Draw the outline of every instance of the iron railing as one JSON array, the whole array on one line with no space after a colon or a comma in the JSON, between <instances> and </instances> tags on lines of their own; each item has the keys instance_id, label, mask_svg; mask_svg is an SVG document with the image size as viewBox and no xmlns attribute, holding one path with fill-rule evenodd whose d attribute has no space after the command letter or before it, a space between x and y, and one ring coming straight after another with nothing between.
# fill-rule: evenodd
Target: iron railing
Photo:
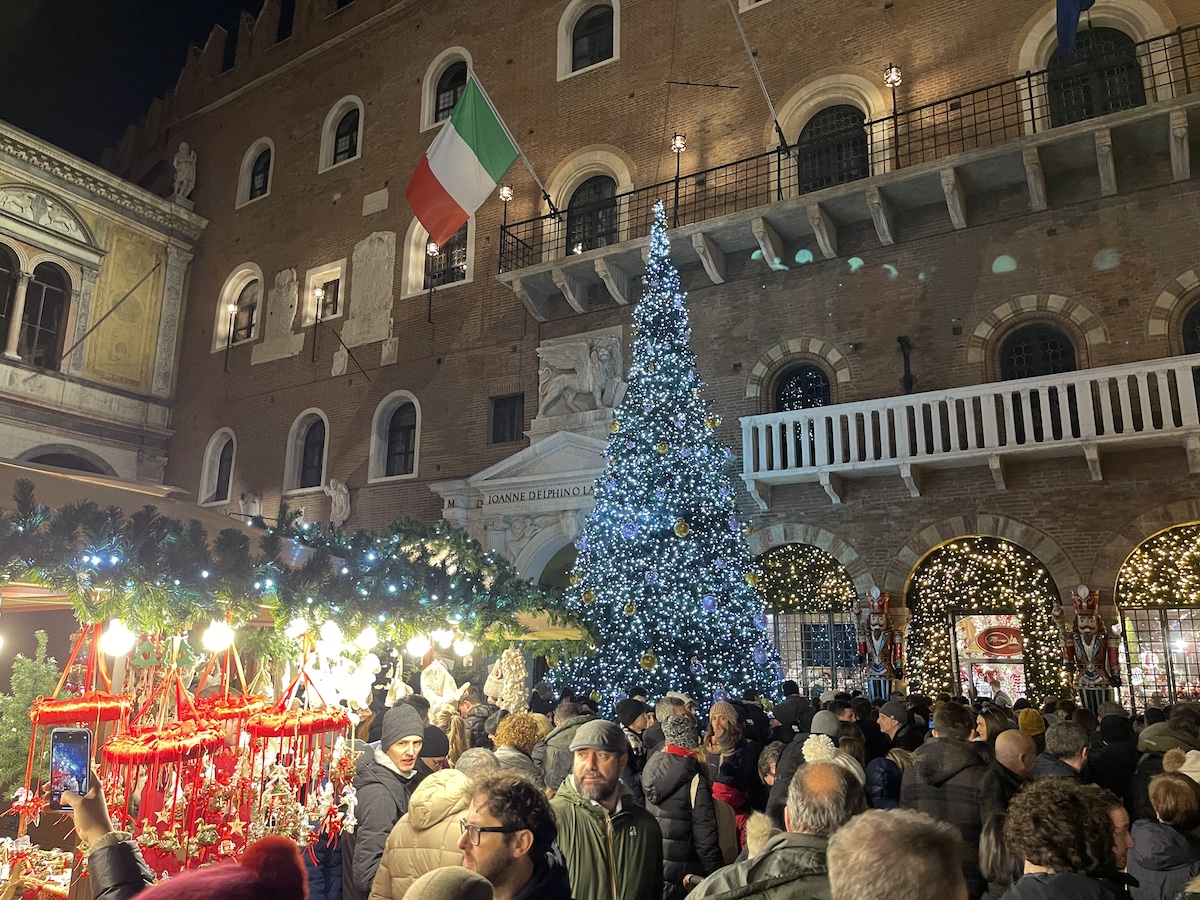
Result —
<instances>
[{"instance_id":1,"label":"iron railing","mask_svg":"<svg viewBox=\"0 0 1200 900\"><path fill-rule=\"evenodd\" d=\"M840 182L908 167L997 145L1063 125L1120 110L1200 92L1200 24L1130 45L1000 82L864 123L862 136L835 135L814 143L799 143L617 195L609 202L616 210L620 242L648 234L654 202L664 200L672 225L685 225L787 199ZM594 248L577 241L569 247L566 210L501 227L500 272L516 270ZM846 153L861 154L864 141L867 166L844 158ZM828 178L813 178L814 168L830 167Z\"/></svg>"}]
</instances>

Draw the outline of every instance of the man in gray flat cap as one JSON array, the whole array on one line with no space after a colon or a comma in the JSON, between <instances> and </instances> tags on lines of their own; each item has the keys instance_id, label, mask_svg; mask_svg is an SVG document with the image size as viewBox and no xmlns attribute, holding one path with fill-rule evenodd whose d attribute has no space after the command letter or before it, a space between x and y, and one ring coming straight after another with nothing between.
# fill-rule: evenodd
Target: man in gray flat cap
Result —
<instances>
[{"instance_id":1,"label":"man in gray flat cap","mask_svg":"<svg viewBox=\"0 0 1200 900\"><path fill-rule=\"evenodd\" d=\"M596 718L580 726L568 748L573 755L572 775L564 780L551 802L558 820L558 843L567 863L574 900L662 900L662 842L660 828L652 815L634 802L628 789L619 780L628 760L629 745L619 724Z\"/></svg>"}]
</instances>

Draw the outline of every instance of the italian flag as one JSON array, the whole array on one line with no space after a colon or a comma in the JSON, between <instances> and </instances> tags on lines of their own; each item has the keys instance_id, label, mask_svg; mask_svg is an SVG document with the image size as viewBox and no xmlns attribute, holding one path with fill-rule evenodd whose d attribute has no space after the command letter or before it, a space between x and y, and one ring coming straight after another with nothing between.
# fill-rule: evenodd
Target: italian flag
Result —
<instances>
[{"instance_id":1,"label":"italian flag","mask_svg":"<svg viewBox=\"0 0 1200 900\"><path fill-rule=\"evenodd\" d=\"M472 75L447 121L427 151L407 188L407 199L419 221L439 247L445 244L494 191L500 180L519 156L519 152L485 94Z\"/></svg>"}]
</instances>

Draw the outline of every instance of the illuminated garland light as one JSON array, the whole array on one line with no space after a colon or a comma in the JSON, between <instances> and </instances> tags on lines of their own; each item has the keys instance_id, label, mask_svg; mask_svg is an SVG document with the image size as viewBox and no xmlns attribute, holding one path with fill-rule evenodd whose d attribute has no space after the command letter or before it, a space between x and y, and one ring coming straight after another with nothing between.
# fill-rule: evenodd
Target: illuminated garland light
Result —
<instances>
[{"instance_id":1,"label":"illuminated garland light","mask_svg":"<svg viewBox=\"0 0 1200 900\"><path fill-rule=\"evenodd\" d=\"M611 423L606 470L595 486L596 506L576 544L579 554L564 600L568 610L582 620L596 640L596 652L566 659L552 675L558 684L599 693L606 710L635 684L645 686L655 699L674 689L705 705L723 691L770 687L778 677L778 657L767 639L759 581L735 504L736 494L724 469L733 454L715 438L720 418L708 412L690 343L691 332L678 274L670 260L662 203L656 207L643 297L634 311L633 350L626 394Z\"/></svg>"},{"instance_id":2,"label":"illuminated garland light","mask_svg":"<svg viewBox=\"0 0 1200 900\"><path fill-rule=\"evenodd\" d=\"M1146 540L1128 558L1119 571L1116 588L1116 604L1123 608L1200 605L1200 524L1189 524L1172 528Z\"/></svg>"},{"instance_id":3,"label":"illuminated garland light","mask_svg":"<svg viewBox=\"0 0 1200 900\"><path fill-rule=\"evenodd\" d=\"M1051 577L1037 559L1019 547L994 537L961 538L932 552L919 567L909 594L910 619L907 634L908 690L929 695L959 693L953 662L950 621L953 614L961 611L1015 615L1021 623L1028 699L1037 705L1052 697L1073 695L1070 676L1063 662L1061 633L1050 612L1059 599L1059 593Z\"/></svg>"},{"instance_id":4,"label":"illuminated garland light","mask_svg":"<svg viewBox=\"0 0 1200 900\"><path fill-rule=\"evenodd\" d=\"M759 564L762 570L764 599L768 610L775 613L850 611L858 604L857 597L853 582L845 568L839 561L819 547L806 544L787 544L772 549L759 557Z\"/></svg>"}]
</instances>

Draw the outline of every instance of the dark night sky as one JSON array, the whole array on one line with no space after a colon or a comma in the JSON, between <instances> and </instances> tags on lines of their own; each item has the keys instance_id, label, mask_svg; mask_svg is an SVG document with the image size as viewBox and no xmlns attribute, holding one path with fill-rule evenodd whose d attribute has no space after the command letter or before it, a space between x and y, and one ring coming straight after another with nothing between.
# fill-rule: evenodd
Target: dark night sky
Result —
<instances>
[{"instance_id":1,"label":"dark night sky","mask_svg":"<svg viewBox=\"0 0 1200 900\"><path fill-rule=\"evenodd\" d=\"M239 10L259 11L262 0L0 0L0 118L86 159L98 162L104 147L117 143L129 123L136 121L147 109L152 99L173 89L190 43L202 44L214 23L222 24L235 36Z\"/></svg>"}]
</instances>

